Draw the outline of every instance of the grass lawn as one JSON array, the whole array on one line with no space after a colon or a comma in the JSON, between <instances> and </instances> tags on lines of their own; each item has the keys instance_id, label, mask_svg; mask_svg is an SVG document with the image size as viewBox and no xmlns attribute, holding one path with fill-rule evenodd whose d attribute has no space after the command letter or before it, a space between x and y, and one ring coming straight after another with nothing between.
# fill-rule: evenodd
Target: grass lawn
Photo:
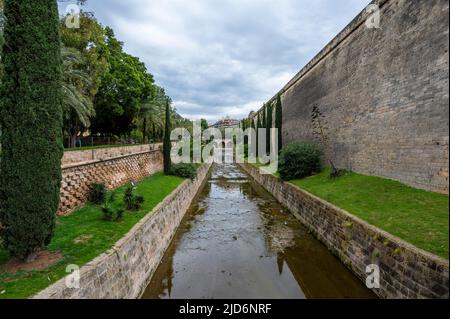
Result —
<instances>
[{"instance_id":1,"label":"grass lawn","mask_svg":"<svg viewBox=\"0 0 450 319\"><path fill-rule=\"evenodd\" d=\"M68 216L57 218L57 224L54 238L49 246L50 251L60 251L64 257L55 265L40 271L23 271L12 274L1 270L2 265L10 259L9 254L0 246L0 298L26 298L32 296L66 275L65 268L68 264L74 264L82 266L110 248L121 238L140 220L168 195L180 185L184 179L172 176L166 176L162 173L156 173L137 184L136 194L143 195L146 199L140 212L127 212L122 222L108 222L102 220L102 214L99 207L89 204ZM116 195L112 207L116 208L120 207L125 186L114 191Z\"/></svg>"},{"instance_id":2,"label":"grass lawn","mask_svg":"<svg viewBox=\"0 0 450 319\"><path fill-rule=\"evenodd\" d=\"M446 195L419 190L405 185L399 182L379 177L366 176L350 172L334 180L328 178L330 170L326 170L320 174L303 179L290 182L325 200L386 231L424 250L448 259L449 255L449 197Z\"/></svg>"}]
</instances>

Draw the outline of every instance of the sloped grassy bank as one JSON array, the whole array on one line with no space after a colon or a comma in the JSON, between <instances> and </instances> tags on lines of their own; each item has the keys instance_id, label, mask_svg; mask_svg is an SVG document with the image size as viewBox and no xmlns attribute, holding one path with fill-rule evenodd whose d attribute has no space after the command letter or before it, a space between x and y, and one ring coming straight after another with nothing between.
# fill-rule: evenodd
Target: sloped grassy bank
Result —
<instances>
[{"instance_id":1,"label":"sloped grassy bank","mask_svg":"<svg viewBox=\"0 0 450 319\"><path fill-rule=\"evenodd\" d=\"M102 219L101 207L89 204L74 212L70 216L57 217L57 224L54 238L48 247L50 251L57 251L63 254L62 259L56 264L43 270L21 271L14 273L6 272L3 266L11 259L7 251L0 247L0 298L27 298L35 294L66 275L66 266L70 264L82 266L110 248L121 238L137 223L170 194L185 180L174 176L166 176L162 173L157 173L137 183L136 194L144 196L145 200L140 210L136 212L127 212L121 222L107 222ZM122 205L122 198L126 186L114 190L114 201L111 206L115 211Z\"/></svg>"}]
</instances>

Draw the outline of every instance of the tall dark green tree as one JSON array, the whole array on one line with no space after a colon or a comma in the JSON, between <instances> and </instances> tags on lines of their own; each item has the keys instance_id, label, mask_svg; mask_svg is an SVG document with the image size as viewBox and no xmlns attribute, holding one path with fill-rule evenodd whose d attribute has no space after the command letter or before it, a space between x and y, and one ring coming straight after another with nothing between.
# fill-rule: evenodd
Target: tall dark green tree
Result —
<instances>
[{"instance_id":1,"label":"tall dark green tree","mask_svg":"<svg viewBox=\"0 0 450 319\"><path fill-rule=\"evenodd\" d=\"M262 128L266 129L267 127L267 123L266 119L267 121L266 114L266 106L265 103L261 111L262 112L261 127ZM266 147L267 145L267 138L266 140ZM265 137L267 137L265 133L264 136ZM267 147L266 149L266 154L267 152ZM263 155L262 153L261 155Z\"/></svg>"},{"instance_id":2,"label":"tall dark green tree","mask_svg":"<svg viewBox=\"0 0 450 319\"><path fill-rule=\"evenodd\" d=\"M266 152L269 153L270 153L271 139L270 137L271 129L273 126L273 108L271 103L268 103L266 107L267 116L266 121Z\"/></svg>"},{"instance_id":3,"label":"tall dark green tree","mask_svg":"<svg viewBox=\"0 0 450 319\"><path fill-rule=\"evenodd\" d=\"M209 125L206 119L201 119L201 130L203 131L207 129L208 129Z\"/></svg>"},{"instance_id":4,"label":"tall dark green tree","mask_svg":"<svg viewBox=\"0 0 450 319\"><path fill-rule=\"evenodd\" d=\"M259 112L257 116L256 131L256 156L259 156L259 138L260 140L259 128L262 128L262 114L260 113Z\"/></svg>"},{"instance_id":5,"label":"tall dark green tree","mask_svg":"<svg viewBox=\"0 0 450 319\"><path fill-rule=\"evenodd\" d=\"M0 223L5 227L4 244L12 255L30 260L38 250L49 243L53 235L56 211L59 203L59 192L61 177L61 158L63 153L62 128L62 62L59 30L58 11L56 0L5 0L4 12L6 19L4 34L5 43L2 57L5 73L0 90L0 107L2 157L0 163Z\"/></svg>"},{"instance_id":6,"label":"tall dark green tree","mask_svg":"<svg viewBox=\"0 0 450 319\"><path fill-rule=\"evenodd\" d=\"M171 118L170 105L168 101L166 102L165 113L165 128L164 132L163 149L164 173L168 176L171 172L171 141L170 137L171 131Z\"/></svg>"},{"instance_id":7,"label":"tall dark green tree","mask_svg":"<svg viewBox=\"0 0 450 319\"><path fill-rule=\"evenodd\" d=\"M277 97L275 109L275 126L278 130L278 149L281 150L283 145L282 144L282 109L281 98L279 94Z\"/></svg>"},{"instance_id":8,"label":"tall dark green tree","mask_svg":"<svg viewBox=\"0 0 450 319\"><path fill-rule=\"evenodd\" d=\"M123 51L123 43L117 39L112 29L107 27L105 30L105 44L103 53L109 66L108 71L103 75L99 89L94 99L94 103L96 115L92 121L91 130L95 133L122 135L129 134L134 127L133 121L139 113L140 106L151 97L154 91L154 80L152 75L148 73L145 64L135 57Z\"/></svg>"}]
</instances>

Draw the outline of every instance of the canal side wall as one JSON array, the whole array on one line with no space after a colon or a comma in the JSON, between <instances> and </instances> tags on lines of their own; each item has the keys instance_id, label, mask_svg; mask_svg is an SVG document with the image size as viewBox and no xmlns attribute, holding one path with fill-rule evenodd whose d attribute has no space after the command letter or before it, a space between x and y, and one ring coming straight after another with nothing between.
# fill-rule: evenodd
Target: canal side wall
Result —
<instances>
[{"instance_id":1,"label":"canal side wall","mask_svg":"<svg viewBox=\"0 0 450 319\"><path fill-rule=\"evenodd\" d=\"M80 270L80 288L67 288L65 277L33 297L37 299L124 299L139 298L149 283L173 237L181 221L198 191L207 177L211 164L205 164L198 169L197 177L193 180L186 180L173 192L168 196L137 224L131 230L127 235L120 240L109 250L84 266Z\"/></svg>"},{"instance_id":2,"label":"canal side wall","mask_svg":"<svg viewBox=\"0 0 450 319\"><path fill-rule=\"evenodd\" d=\"M381 298L449 298L449 261L426 252L388 233L377 228L341 209L289 183L283 182L278 178L269 174L260 174L259 169L249 164L239 164L242 168L296 216L309 230L359 278L365 283L367 278L366 267L371 264L379 265L380 272L380 287L372 291Z\"/></svg>"},{"instance_id":3,"label":"canal side wall","mask_svg":"<svg viewBox=\"0 0 450 319\"><path fill-rule=\"evenodd\" d=\"M88 199L90 185L94 183L103 183L110 189L116 188L132 181L138 181L154 173L163 169L163 156L159 149L154 151L147 151L101 160L100 159L88 162L76 164L66 165L62 167L62 180L60 190L60 204L57 213L59 215L65 215L69 214L82 205L85 204Z\"/></svg>"}]
</instances>

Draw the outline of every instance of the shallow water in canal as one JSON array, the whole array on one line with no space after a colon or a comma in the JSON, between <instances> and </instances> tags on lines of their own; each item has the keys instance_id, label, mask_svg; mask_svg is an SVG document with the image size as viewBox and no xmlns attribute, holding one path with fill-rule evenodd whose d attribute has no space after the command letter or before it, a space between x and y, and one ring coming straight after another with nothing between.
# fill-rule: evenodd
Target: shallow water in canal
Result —
<instances>
[{"instance_id":1,"label":"shallow water in canal","mask_svg":"<svg viewBox=\"0 0 450 319\"><path fill-rule=\"evenodd\" d=\"M143 298L316 298L374 298L373 294L328 251L325 246L315 239L299 221L279 204L276 200L239 168L232 164L214 164L210 178L189 209L151 282L144 293Z\"/></svg>"}]
</instances>

